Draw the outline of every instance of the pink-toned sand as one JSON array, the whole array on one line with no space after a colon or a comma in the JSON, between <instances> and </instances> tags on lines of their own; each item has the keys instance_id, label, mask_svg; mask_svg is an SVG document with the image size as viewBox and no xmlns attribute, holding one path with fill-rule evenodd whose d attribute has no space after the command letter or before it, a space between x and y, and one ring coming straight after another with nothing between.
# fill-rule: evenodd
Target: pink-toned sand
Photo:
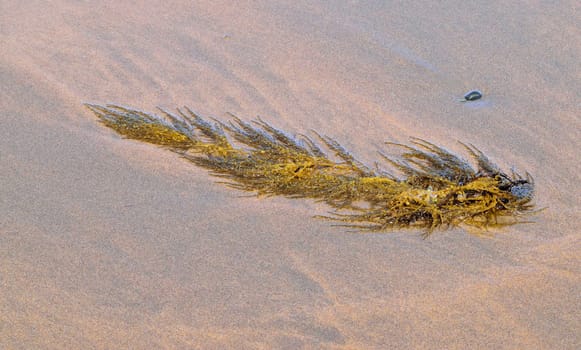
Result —
<instances>
[{"instance_id":1,"label":"pink-toned sand","mask_svg":"<svg viewBox=\"0 0 581 350\"><path fill-rule=\"evenodd\" d=\"M58 0L52 1L2 1L0 5L0 349L405 349L581 349L581 244L580 187L581 11L578 1L483 2L447 1L444 6L425 2L349 1L236 1L90 2ZM276 126L298 134L314 129L333 137L370 165L386 140L404 142L411 136L423 137L456 152L463 152L456 140L474 143L502 167L529 171L536 180L537 207L548 207L529 223L491 231L491 238L475 237L462 228L436 233L426 241L415 231L360 235L311 217L329 211L327 206L307 200L244 197L168 151L122 138L98 124L94 116L82 106L84 102L121 104L149 111L187 105L203 115L226 119L229 111L248 120L258 115ZM461 104L458 99L470 89L481 89L486 97L479 101Z\"/></svg>"}]
</instances>

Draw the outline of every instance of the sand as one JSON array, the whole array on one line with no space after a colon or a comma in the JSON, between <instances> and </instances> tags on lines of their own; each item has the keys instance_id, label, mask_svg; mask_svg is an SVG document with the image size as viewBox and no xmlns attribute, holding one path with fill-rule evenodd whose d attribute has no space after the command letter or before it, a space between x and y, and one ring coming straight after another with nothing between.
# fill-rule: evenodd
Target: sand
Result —
<instances>
[{"instance_id":1,"label":"sand","mask_svg":"<svg viewBox=\"0 0 581 350\"><path fill-rule=\"evenodd\" d=\"M166 1L155 4L111 1L89 2L57 0L49 2L2 1L0 14L0 349L402 349L406 348L459 349L577 349L581 347L580 120L581 83L579 5L577 1L519 3L507 1L487 3L448 1L445 5L376 1ZM416 230L362 235L311 217L331 209L308 200L247 197L218 183L203 170L162 149L121 138L99 124L83 106L85 102L121 104L148 111L187 105L201 114L226 120L228 111L248 120L258 116L294 134L317 130L337 139L361 159L371 165L386 140L404 142L411 136L423 137L461 154L460 140L475 144L503 168L530 172L536 180L536 204L547 208L532 218L534 222L491 231L489 237L478 237L461 228L437 232L425 241ZM461 104L457 99L473 88L485 93L481 101Z\"/></svg>"}]
</instances>

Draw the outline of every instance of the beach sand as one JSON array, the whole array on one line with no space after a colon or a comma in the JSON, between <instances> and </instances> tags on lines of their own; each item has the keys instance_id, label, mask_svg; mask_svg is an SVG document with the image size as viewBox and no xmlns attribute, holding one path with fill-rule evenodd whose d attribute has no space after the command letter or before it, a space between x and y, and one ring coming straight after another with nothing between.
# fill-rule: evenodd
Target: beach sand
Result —
<instances>
[{"instance_id":1,"label":"beach sand","mask_svg":"<svg viewBox=\"0 0 581 350\"><path fill-rule=\"evenodd\" d=\"M57 0L49 2L3 1L0 10L0 349L351 349L577 349L581 347L580 121L581 82L580 6L577 1L515 3L506 0L487 4L451 0L442 5L383 2L263 1L166 1L144 6L135 2L101 1L97 3ZM437 232L425 241L417 230L362 235L312 217L326 214L331 208L309 200L251 197L222 185L204 171L162 148L124 139L100 125L82 103L117 103L147 111L186 105L203 115L228 120L228 111L246 120L259 116L276 126L297 134L315 130L335 138L366 164L373 164L385 141L404 142L415 135L465 155L457 140L473 143L503 168L530 172L536 180L536 206L546 209L530 219L535 222L489 231L490 237L476 236L461 228ZM470 89L481 89L484 99L468 103L457 102Z\"/></svg>"}]
</instances>

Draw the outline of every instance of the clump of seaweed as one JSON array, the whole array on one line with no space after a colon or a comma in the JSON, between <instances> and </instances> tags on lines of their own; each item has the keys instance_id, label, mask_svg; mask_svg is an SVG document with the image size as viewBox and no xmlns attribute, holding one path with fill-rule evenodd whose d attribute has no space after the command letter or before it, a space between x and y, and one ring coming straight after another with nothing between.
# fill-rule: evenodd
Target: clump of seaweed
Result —
<instances>
[{"instance_id":1,"label":"clump of seaweed","mask_svg":"<svg viewBox=\"0 0 581 350\"><path fill-rule=\"evenodd\" d=\"M211 174L226 179L229 186L261 195L281 195L294 198L308 197L324 202L338 210L328 218L362 230L383 231L401 228L423 228L427 237L434 229L465 225L481 228L514 224L533 208L534 181L528 173L523 177L514 172L504 173L473 145L461 143L478 166L474 169L468 162L425 140L413 138L410 145L394 144L403 150L400 158L393 158L381 153L382 158L403 176L397 177L379 169L371 169L359 162L337 142L329 137L316 134L322 144L335 155L330 158L317 143L307 137L295 138L259 119L250 124L234 116L228 124L217 120L207 121L187 108L178 109L176 115L163 110L158 116L115 105L86 105L105 125L125 137L159 145L179 154L195 164L210 170Z\"/></svg>"}]
</instances>

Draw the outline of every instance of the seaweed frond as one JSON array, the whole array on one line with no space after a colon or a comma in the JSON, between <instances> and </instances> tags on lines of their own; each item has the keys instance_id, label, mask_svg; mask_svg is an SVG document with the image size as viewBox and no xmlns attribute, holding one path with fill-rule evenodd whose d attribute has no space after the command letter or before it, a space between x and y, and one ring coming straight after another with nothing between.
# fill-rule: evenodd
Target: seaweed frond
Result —
<instances>
[{"instance_id":1,"label":"seaweed frond","mask_svg":"<svg viewBox=\"0 0 581 350\"><path fill-rule=\"evenodd\" d=\"M504 173L472 144L461 143L476 164L476 169L467 161L434 144L420 138L411 138L411 145L387 143L402 148L403 152L397 159L380 153L381 157L404 176L400 178L386 172L369 168L357 160L342 146L332 138L315 133L322 145L332 152L334 158L327 156L321 147L308 137L297 138L278 129L261 119L248 123L233 115L231 122L209 121L199 116L187 108L179 109L177 115L161 110L162 116L146 113L115 105L104 106L90 104L86 105L103 124L125 137L161 146L179 154L195 164L209 170L212 175L224 178L228 186L262 195L281 195L294 198L305 197L325 202L339 211L329 217L348 226L364 230L383 231L401 228L422 228L427 236L436 229L464 225L482 228L518 223L521 216L531 212L533 208L534 181L528 172L524 177L514 172Z\"/></svg>"}]
</instances>

